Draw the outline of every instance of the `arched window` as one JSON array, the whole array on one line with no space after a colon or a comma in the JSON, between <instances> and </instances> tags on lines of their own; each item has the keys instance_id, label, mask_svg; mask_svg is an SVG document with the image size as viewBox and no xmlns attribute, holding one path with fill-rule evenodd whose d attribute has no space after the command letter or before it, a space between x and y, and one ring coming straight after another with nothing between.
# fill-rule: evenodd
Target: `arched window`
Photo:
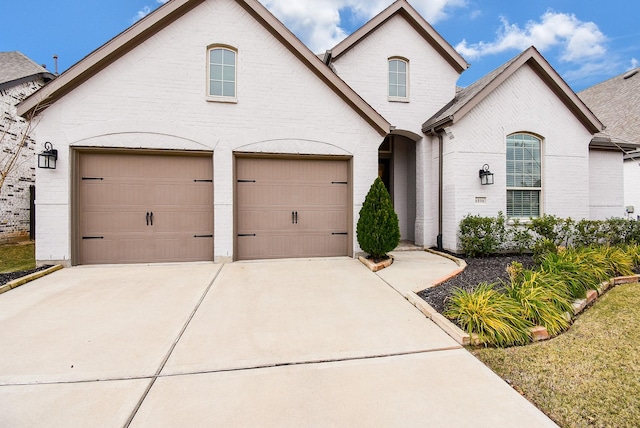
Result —
<instances>
[{"instance_id":1,"label":"arched window","mask_svg":"<svg viewBox=\"0 0 640 428\"><path fill-rule=\"evenodd\" d=\"M208 96L214 99L236 99L236 87L237 75L236 70L237 56L237 52L231 48L218 46L213 46L208 49Z\"/></svg>"},{"instance_id":2,"label":"arched window","mask_svg":"<svg viewBox=\"0 0 640 428\"><path fill-rule=\"evenodd\" d=\"M390 58L388 61L388 97L390 101L408 101L409 97L409 83L408 79L409 75L409 63L407 60L400 58Z\"/></svg>"},{"instance_id":3,"label":"arched window","mask_svg":"<svg viewBox=\"0 0 640 428\"><path fill-rule=\"evenodd\" d=\"M542 189L541 152L541 139L531 134L517 133L507 137L506 175L507 185L507 216L525 218L541 216L541 193Z\"/></svg>"}]
</instances>

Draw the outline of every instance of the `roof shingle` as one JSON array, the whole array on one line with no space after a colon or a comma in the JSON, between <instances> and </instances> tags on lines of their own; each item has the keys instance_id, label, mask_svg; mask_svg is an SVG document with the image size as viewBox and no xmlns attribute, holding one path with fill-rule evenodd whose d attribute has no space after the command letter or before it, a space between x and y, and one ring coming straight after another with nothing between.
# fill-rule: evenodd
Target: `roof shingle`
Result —
<instances>
[{"instance_id":1,"label":"roof shingle","mask_svg":"<svg viewBox=\"0 0 640 428\"><path fill-rule=\"evenodd\" d=\"M54 76L50 72L27 57L19 51L15 51L11 52L0 52L0 84L2 84L29 77L39 75L44 75L50 79Z\"/></svg>"},{"instance_id":2,"label":"roof shingle","mask_svg":"<svg viewBox=\"0 0 640 428\"><path fill-rule=\"evenodd\" d=\"M604 123L607 128L595 136L604 139L609 139L616 144L621 146L634 145L640 145L640 67L629 71L579 92L578 96L585 102Z\"/></svg>"}]
</instances>

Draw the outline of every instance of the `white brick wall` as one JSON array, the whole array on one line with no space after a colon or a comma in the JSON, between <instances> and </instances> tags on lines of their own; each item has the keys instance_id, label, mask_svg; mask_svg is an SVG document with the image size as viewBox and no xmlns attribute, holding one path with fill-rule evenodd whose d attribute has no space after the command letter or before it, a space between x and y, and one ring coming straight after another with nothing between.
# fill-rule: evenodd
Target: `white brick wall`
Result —
<instances>
[{"instance_id":1,"label":"white brick wall","mask_svg":"<svg viewBox=\"0 0 640 428\"><path fill-rule=\"evenodd\" d=\"M54 171L38 170L38 235L36 258L42 262L49 260L70 260L70 147L81 146L194 149L214 151L215 205L215 256L217 260L229 260L233 255L233 212L232 151L246 151L350 155L354 157L354 223L365 195L377 174L377 148L383 139L365 120L346 104L264 28L234 2L208 0L140 45L44 111L37 135L39 140L52 142L59 151L58 169ZM238 49L238 102L233 104L206 102L206 46L220 42ZM358 249L354 232L354 250Z\"/></svg>"},{"instance_id":2,"label":"white brick wall","mask_svg":"<svg viewBox=\"0 0 640 428\"><path fill-rule=\"evenodd\" d=\"M524 65L455 125L450 129L455 139L445 137L444 154L444 247L452 250L457 248L457 232L459 223L466 214L494 216L500 211L506 214L506 136L518 132L527 132L539 135L543 140L543 192L543 213L578 219L589 217L589 143L592 136L528 65ZM495 174L495 185L482 186L477 173L485 163L490 165L491 172ZM486 205L476 205L475 197L486 197ZM435 153L434 162L438 161Z\"/></svg>"},{"instance_id":3,"label":"white brick wall","mask_svg":"<svg viewBox=\"0 0 640 428\"><path fill-rule=\"evenodd\" d=\"M455 96L455 85L459 75L451 66L402 16L396 15L353 47L334 62L337 74L398 129L405 129L421 135L421 124L434 114ZM394 56L402 57L409 60L409 91L410 99L408 103L388 101L388 59Z\"/></svg>"},{"instance_id":4,"label":"white brick wall","mask_svg":"<svg viewBox=\"0 0 640 428\"><path fill-rule=\"evenodd\" d=\"M635 211L630 218L639 219L640 213L640 156L634 160L625 160L623 165L624 183L624 206L634 206Z\"/></svg>"},{"instance_id":5,"label":"white brick wall","mask_svg":"<svg viewBox=\"0 0 640 428\"><path fill-rule=\"evenodd\" d=\"M590 197L590 219L597 220L601 220L613 217L625 217L624 198L623 157L623 153L619 151L612 151L590 150L589 157Z\"/></svg>"}]
</instances>

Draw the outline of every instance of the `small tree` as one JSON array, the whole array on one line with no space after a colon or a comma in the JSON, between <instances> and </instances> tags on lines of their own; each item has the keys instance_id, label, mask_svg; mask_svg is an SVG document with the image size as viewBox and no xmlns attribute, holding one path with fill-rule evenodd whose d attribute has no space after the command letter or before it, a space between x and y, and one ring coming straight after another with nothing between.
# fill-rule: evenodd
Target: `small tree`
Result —
<instances>
[{"instance_id":1,"label":"small tree","mask_svg":"<svg viewBox=\"0 0 640 428\"><path fill-rule=\"evenodd\" d=\"M378 260L384 258L386 254L396 248L400 240L399 222L398 217L393 208L390 196L382 181L378 176L372 185L367 195L360 211L357 226L357 236L358 242L363 251L367 252L372 258Z\"/></svg>"}]
</instances>

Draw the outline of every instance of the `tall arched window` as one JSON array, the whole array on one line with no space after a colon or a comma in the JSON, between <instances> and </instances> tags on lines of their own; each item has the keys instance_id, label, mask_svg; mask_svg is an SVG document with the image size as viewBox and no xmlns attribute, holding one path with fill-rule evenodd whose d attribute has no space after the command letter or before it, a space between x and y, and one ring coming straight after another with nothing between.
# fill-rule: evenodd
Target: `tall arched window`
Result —
<instances>
[{"instance_id":1,"label":"tall arched window","mask_svg":"<svg viewBox=\"0 0 640 428\"><path fill-rule=\"evenodd\" d=\"M390 58L388 61L388 97L390 101L408 101L409 97L409 64L407 60L400 58Z\"/></svg>"},{"instance_id":2,"label":"tall arched window","mask_svg":"<svg viewBox=\"0 0 640 428\"><path fill-rule=\"evenodd\" d=\"M208 96L217 99L236 99L236 68L237 52L231 48L218 46L209 47L208 54Z\"/></svg>"},{"instance_id":3,"label":"tall arched window","mask_svg":"<svg viewBox=\"0 0 640 428\"><path fill-rule=\"evenodd\" d=\"M541 216L541 199L542 183L541 178L542 174L541 167L541 139L531 134L518 133L507 137L506 173L507 185L507 216L525 218Z\"/></svg>"}]
</instances>

